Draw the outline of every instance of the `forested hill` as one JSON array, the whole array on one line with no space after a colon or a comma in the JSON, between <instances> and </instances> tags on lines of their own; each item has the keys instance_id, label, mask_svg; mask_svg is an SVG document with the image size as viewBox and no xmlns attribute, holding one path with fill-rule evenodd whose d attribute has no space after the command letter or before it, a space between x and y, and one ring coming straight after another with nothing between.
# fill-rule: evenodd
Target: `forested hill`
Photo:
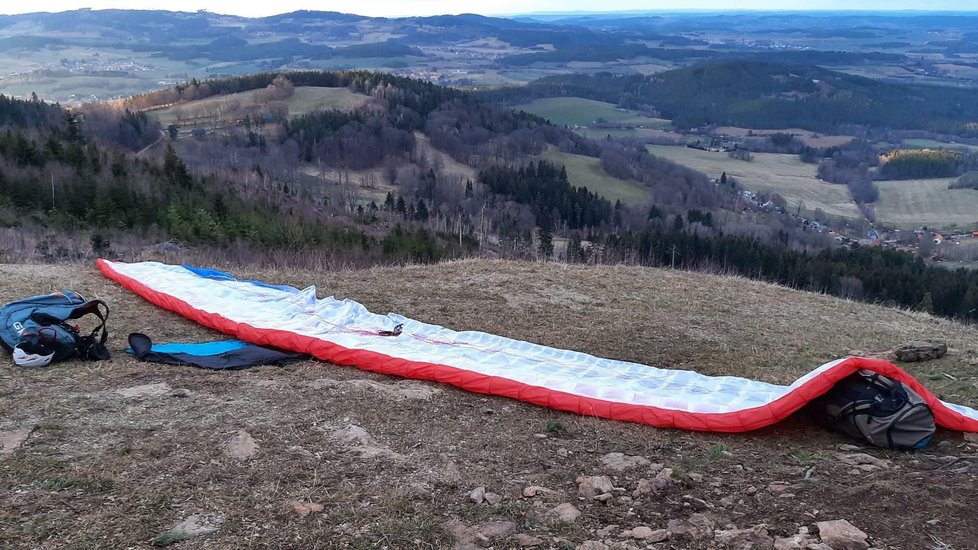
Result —
<instances>
[{"instance_id":1,"label":"forested hill","mask_svg":"<svg viewBox=\"0 0 978 550\"><path fill-rule=\"evenodd\" d=\"M824 132L838 132L840 127L856 125L879 128L914 129L961 135L978 135L978 102L974 101L974 91L947 87L895 84L832 71L815 66L796 66L741 60L698 64L649 76L600 74L588 75L560 75L536 80L525 87L504 89L485 93L486 98L507 102L519 102L540 97L577 96L616 103L624 107L656 111L682 129L708 124L732 125L756 128L801 128Z\"/></svg>"},{"instance_id":2,"label":"forested hill","mask_svg":"<svg viewBox=\"0 0 978 550\"><path fill-rule=\"evenodd\" d=\"M195 81L121 101L91 104L72 112L38 101L0 99L0 228L10 227L7 251L52 253L44 241L61 241L61 251L89 254L89 244L104 251L126 241L130 250L168 239L193 247L245 247L263 254L284 248L342 250L357 263L404 259L428 261L471 251L474 247L524 257L537 254L536 231L540 222L556 235L570 228L599 235L630 220L644 220L648 204L618 205L569 182L565 171L541 158L550 149L607 164L609 182L638 173L656 195L659 213L683 215L689 208L712 208L722 203L704 175L654 158L642 149L588 140L532 115L486 104L464 93L425 82L386 74L355 71L271 73L217 80ZM339 99L325 107L290 113L316 94Z\"/></svg>"}]
</instances>

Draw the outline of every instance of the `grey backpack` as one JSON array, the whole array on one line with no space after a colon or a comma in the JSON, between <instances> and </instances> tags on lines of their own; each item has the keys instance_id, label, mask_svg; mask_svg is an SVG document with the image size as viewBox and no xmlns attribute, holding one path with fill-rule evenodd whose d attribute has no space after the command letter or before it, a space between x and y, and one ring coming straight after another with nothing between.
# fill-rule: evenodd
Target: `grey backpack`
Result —
<instances>
[{"instance_id":1,"label":"grey backpack","mask_svg":"<svg viewBox=\"0 0 978 550\"><path fill-rule=\"evenodd\" d=\"M53 361L78 358L96 361L109 359L109 354L105 346L107 335L105 325L108 314L108 306L101 300L86 301L79 293L67 290L60 292L29 297L0 306L0 347L12 353L15 347L23 346L53 354ZM87 315L94 315L100 322L90 334L81 334L79 327L70 322Z\"/></svg>"},{"instance_id":2,"label":"grey backpack","mask_svg":"<svg viewBox=\"0 0 978 550\"><path fill-rule=\"evenodd\" d=\"M868 370L861 370L837 383L822 399L829 427L859 440L866 441L876 446L900 450L920 449L928 444L935 432L934 417L929 407L919 395L904 384Z\"/></svg>"}]
</instances>

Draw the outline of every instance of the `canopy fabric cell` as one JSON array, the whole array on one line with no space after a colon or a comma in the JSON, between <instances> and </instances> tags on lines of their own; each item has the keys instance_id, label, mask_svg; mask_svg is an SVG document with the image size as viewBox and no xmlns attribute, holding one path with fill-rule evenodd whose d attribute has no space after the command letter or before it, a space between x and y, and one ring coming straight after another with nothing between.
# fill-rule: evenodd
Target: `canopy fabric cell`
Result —
<instances>
[{"instance_id":1,"label":"canopy fabric cell","mask_svg":"<svg viewBox=\"0 0 978 550\"><path fill-rule=\"evenodd\" d=\"M417 321L396 314L378 315L353 300L317 299L315 287L299 290L291 287L237 279L223 272L151 262L127 263L98 260L101 273L158 306L245 341L311 355L322 360L384 374L450 384L473 392L504 396L564 411L656 426L720 432L739 432L757 429L780 421L831 388L835 383L860 369L868 369L905 383L922 396L933 410L937 424L956 430L978 431L978 410L941 401L908 373L885 360L851 357L833 361L816 368L787 387L732 376L706 376L693 371L662 369L640 364L596 357L585 353L548 347L481 332L459 331Z\"/></svg>"}]
</instances>

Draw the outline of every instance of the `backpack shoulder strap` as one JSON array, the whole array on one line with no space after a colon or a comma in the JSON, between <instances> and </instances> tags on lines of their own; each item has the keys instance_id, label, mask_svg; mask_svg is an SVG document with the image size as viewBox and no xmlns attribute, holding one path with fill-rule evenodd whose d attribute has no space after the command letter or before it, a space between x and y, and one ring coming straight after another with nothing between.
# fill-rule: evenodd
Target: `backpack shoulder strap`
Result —
<instances>
[{"instance_id":1,"label":"backpack shoulder strap","mask_svg":"<svg viewBox=\"0 0 978 550\"><path fill-rule=\"evenodd\" d=\"M90 335L94 340L96 335L99 335L98 343L103 344L107 341L107 331L105 327L109 313L108 305L103 300L91 300L73 309L67 319L78 319L89 314L93 314L102 322L93 329Z\"/></svg>"}]
</instances>

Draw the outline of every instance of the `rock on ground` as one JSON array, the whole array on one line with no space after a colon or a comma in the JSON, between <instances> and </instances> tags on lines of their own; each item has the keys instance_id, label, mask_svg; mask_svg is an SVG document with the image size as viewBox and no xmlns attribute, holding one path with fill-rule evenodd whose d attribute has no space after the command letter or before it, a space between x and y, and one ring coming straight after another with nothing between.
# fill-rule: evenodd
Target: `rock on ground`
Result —
<instances>
[{"instance_id":1,"label":"rock on ground","mask_svg":"<svg viewBox=\"0 0 978 550\"><path fill-rule=\"evenodd\" d=\"M5 455L12 454L16 448L20 447L29 438L35 427L29 427L10 431L0 432L0 455Z\"/></svg>"},{"instance_id":2,"label":"rock on ground","mask_svg":"<svg viewBox=\"0 0 978 550\"><path fill-rule=\"evenodd\" d=\"M917 341L911 341L896 347L890 352L897 360L905 362L920 362L935 359L942 357L947 353L947 343L943 341L933 341L919 340Z\"/></svg>"},{"instance_id":3,"label":"rock on ground","mask_svg":"<svg viewBox=\"0 0 978 550\"><path fill-rule=\"evenodd\" d=\"M358 452L362 458L368 458L383 457L398 460L404 459L404 457L388 448L381 445L376 441L372 437L364 428L356 425L350 425L345 428L336 430L331 433L331 437L342 444L346 445L348 449Z\"/></svg>"},{"instance_id":4,"label":"rock on ground","mask_svg":"<svg viewBox=\"0 0 978 550\"><path fill-rule=\"evenodd\" d=\"M159 535L156 539L172 539L174 542L188 538L209 535L218 531L223 519L220 517L211 520L199 515L191 515L179 523L169 530Z\"/></svg>"},{"instance_id":5,"label":"rock on ground","mask_svg":"<svg viewBox=\"0 0 978 550\"><path fill-rule=\"evenodd\" d=\"M578 491L579 495L589 499L593 499L599 495L612 492L614 487L609 477L605 476L579 476L576 481L579 483Z\"/></svg>"},{"instance_id":6,"label":"rock on ground","mask_svg":"<svg viewBox=\"0 0 978 550\"><path fill-rule=\"evenodd\" d=\"M601 457L600 461L608 468L615 471L622 471L642 466L650 465L650 461L644 457L638 456L630 456L615 452L616 453L609 453Z\"/></svg>"},{"instance_id":7,"label":"rock on ground","mask_svg":"<svg viewBox=\"0 0 978 550\"><path fill-rule=\"evenodd\" d=\"M809 535L801 534L797 534L789 537L779 537L774 540L774 550L805 550L812 544L817 542L816 539Z\"/></svg>"},{"instance_id":8,"label":"rock on ground","mask_svg":"<svg viewBox=\"0 0 978 550\"><path fill-rule=\"evenodd\" d=\"M543 539L526 534L522 533L514 535L513 540L521 547L533 547L542 546L545 542Z\"/></svg>"},{"instance_id":9,"label":"rock on ground","mask_svg":"<svg viewBox=\"0 0 978 550\"><path fill-rule=\"evenodd\" d=\"M570 503L562 503L551 510L551 514L555 516L560 521L564 523L572 523L576 521L579 516L580 518L581 512Z\"/></svg>"},{"instance_id":10,"label":"rock on ground","mask_svg":"<svg viewBox=\"0 0 978 550\"><path fill-rule=\"evenodd\" d=\"M871 455L864 453L852 453L846 454L842 453L838 453L837 458L842 462L848 465L857 466L864 466L866 465L873 466L880 469L888 469L891 465L890 461L877 458Z\"/></svg>"},{"instance_id":11,"label":"rock on ground","mask_svg":"<svg viewBox=\"0 0 978 550\"><path fill-rule=\"evenodd\" d=\"M652 479L643 479L639 480L637 487L632 493L633 498L648 494L657 494L666 490L673 482L667 478L654 478Z\"/></svg>"},{"instance_id":12,"label":"rock on ground","mask_svg":"<svg viewBox=\"0 0 978 550\"><path fill-rule=\"evenodd\" d=\"M817 522L816 525L819 531L819 536L822 542L828 545L834 550L865 550L869 548L867 541L867 534L854 526L845 519Z\"/></svg>"},{"instance_id":13,"label":"rock on ground","mask_svg":"<svg viewBox=\"0 0 978 550\"><path fill-rule=\"evenodd\" d=\"M244 430L240 430L227 441L225 450L226 454L231 457L240 460L246 460L252 458L257 452L259 447L250 434Z\"/></svg>"},{"instance_id":14,"label":"rock on ground","mask_svg":"<svg viewBox=\"0 0 978 550\"><path fill-rule=\"evenodd\" d=\"M673 519L669 520L667 529L670 540L681 536L695 540L704 539L712 539L714 535L714 530L715 526L714 522L704 515L699 513L691 515L687 520Z\"/></svg>"},{"instance_id":15,"label":"rock on ground","mask_svg":"<svg viewBox=\"0 0 978 550\"><path fill-rule=\"evenodd\" d=\"M770 549L774 547L774 539L769 535L765 525L759 525L749 529L737 529L719 530L715 532L714 539L721 547L733 550L764 549Z\"/></svg>"}]
</instances>

